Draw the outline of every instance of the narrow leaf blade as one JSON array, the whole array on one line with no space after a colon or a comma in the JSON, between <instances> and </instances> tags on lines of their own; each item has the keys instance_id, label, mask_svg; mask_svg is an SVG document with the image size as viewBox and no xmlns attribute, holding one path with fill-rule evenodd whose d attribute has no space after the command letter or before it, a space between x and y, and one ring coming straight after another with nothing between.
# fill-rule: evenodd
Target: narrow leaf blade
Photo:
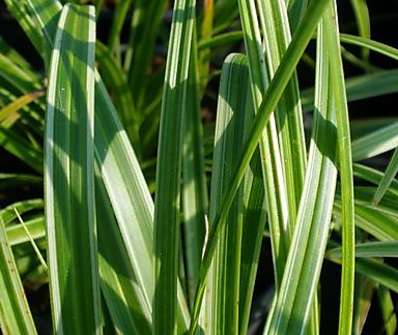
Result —
<instances>
[{"instance_id":1,"label":"narrow leaf blade","mask_svg":"<svg viewBox=\"0 0 398 335\"><path fill-rule=\"evenodd\" d=\"M52 54L48 95L48 106L46 121L45 194L47 232L51 295L54 330L58 333L73 333L78 334L99 333L99 286L97 264L97 251L94 194L94 58L95 32L95 15L92 7L83 7L75 5L65 5L59 21Z\"/></svg>"},{"instance_id":2,"label":"narrow leaf blade","mask_svg":"<svg viewBox=\"0 0 398 335\"><path fill-rule=\"evenodd\" d=\"M21 280L19 276L12 250L8 242L4 222L0 216L0 329L6 334L26 334L33 335L37 334L36 328L32 317L24 291Z\"/></svg>"}]
</instances>

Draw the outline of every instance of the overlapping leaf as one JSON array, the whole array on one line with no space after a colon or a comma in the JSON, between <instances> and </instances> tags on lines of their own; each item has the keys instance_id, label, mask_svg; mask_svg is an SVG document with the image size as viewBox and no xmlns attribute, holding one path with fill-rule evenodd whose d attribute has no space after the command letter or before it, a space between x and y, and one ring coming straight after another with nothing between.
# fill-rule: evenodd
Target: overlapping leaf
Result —
<instances>
[{"instance_id":1,"label":"overlapping leaf","mask_svg":"<svg viewBox=\"0 0 398 335\"><path fill-rule=\"evenodd\" d=\"M73 5L65 5L58 24L51 60L50 75L50 85L48 90L46 122L45 193L45 202L52 310L54 331L58 333L99 333L100 312L99 307L99 291L95 211L94 178L94 76L95 15L93 7L81 7ZM85 300L80 299L84 294Z\"/></svg>"}]
</instances>

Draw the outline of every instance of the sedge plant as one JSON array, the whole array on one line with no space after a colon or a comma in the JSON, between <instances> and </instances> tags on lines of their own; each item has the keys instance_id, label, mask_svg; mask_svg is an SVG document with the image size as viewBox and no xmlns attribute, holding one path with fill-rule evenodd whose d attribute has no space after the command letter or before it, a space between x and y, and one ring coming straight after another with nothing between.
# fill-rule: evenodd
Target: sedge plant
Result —
<instances>
[{"instance_id":1,"label":"sedge plant","mask_svg":"<svg viewBox=\"0 0 398 335\"><path fill-rule=\"evenodd\" d=\"M392 335L397 332L398 256L398 123L397 117L357 120L349 113L352 102L398 93L398 69L384 69L372 62L372 54L398 61L398 49L370 38L372 13L365 1L352 0L354 34L343 27L337 0L237 0L116 1L112 11L107 1L3 0L8 10L42 59L40 69L0 34L0 152L23 168L0 170L0 195L7 200L0 210L0 330L5 334L115 334L213 334L320 334L328 331L324 313L336 315L336 332L341 335L366 333L373 313L381 314L383 332ZM322 270L333 265L339 274L332 279L339 292L338 308L333 310L323 294ZM42 325L29 296L33 289L48 291L47 305L52 320ZM110 16L107 39L99 35L103 19ZM303 88L301 68L311 75L311 84ZM352 77L345 74L345 64L356 68L360 74ZM255 290L263 277L271 284ZM33 190L34 197L19 191ZM384 164L374 163L382 156Z\"/></svg>"}]
</instances>

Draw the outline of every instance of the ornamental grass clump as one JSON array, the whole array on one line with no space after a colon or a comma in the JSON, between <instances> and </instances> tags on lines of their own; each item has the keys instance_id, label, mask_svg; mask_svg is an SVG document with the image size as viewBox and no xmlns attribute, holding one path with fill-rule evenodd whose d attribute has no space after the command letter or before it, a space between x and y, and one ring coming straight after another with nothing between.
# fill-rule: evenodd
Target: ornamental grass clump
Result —
<instances>
[{"instance_id":1,"label":"ornamental grass clump","mask_svg":"<svg viewBox=\"0 0 398 335\"><path fill-rule=\"evenodd\" d=\"M373 119L373 114L362 119L354 118L350 112L353 102L397 93L397 69L382 69L372 60L373 53L398 61L398 49L371 39L371 13L365 1L352 0L351 24L359 34L346 34L336 0L296 1L253 0L223 1L204 0L115 1L113 7L106 1L4 0L8 11L20 25L42 62L31 64L35 56L20 53L17 42L0 37L0 145L11 169L0 170L0 200L5 199L0 214L0 330L5 334L95 334L103 333L172 335L189 334L317 334L332 331L342 335L367 333L378 327L380 332L392 335L397 331L398 255L398 125L396 117ZM335 306L329 302L325 290L340 292ZM31 296L38 293L45 297L38 305ZM326 323L330 314L336 322L335 328ZM347 68L360 74L354 77L346 75Z\"/></svg>"}]
</instances>

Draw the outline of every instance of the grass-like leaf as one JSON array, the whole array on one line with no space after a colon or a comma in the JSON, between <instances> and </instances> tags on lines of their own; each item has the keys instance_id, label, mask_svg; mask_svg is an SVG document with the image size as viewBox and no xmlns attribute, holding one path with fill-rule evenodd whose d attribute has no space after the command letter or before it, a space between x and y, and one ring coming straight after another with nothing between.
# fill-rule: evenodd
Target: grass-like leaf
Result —
<instances>
[{"instance_id":1,"label":"grass-like leaf","mask_svg":"<svg viewBox=\"0 0 398 335\"><path fill-rule=\"evenodd\" d=\"M373 202L373 204L378 204L381 200L389 187L393 181L398 171L398 150L397 148L394 152L389 164L388 165L382 180L380 182L376 191L374 195Z\"/></svg>"},{"instance_id":2,"label":"grass-like leaf","mask_svg":"<svg viewBox=\"0 0 398 335\"><path fill-rule=\"evenodd\" d=\"M378 291L378 298L382 313L384 322L385 322L385 330L387 335L393 335L396 333L397 327L397 319L396 315L394 311L394 304L391 295L390 290L387 289L383 287L380 287Z\"/></svg>"},{"instance_id":3,"label":"grass-like leaf","mask_svg":"<svg viewBox=\"0 0 398 335\"><path fill-rule=\"evenodd\" d=\"M37 148L31 145L31 143L26 139L22 137L17 133L11 131L10 129L4 128L0 125L0 145L6 150L11 153L22 161L30 167L37 173L42 173L42 152Z\"/></svg>"},{"instance_id":4,"label":"grass-like leaf","mask_svg":"<svg viewBox=\"0 0 398 335\"><path fill-rule=\"evenodd\" d=\"M359 34L361 36L366 38L370 38L371 30L370 26L370 22L369 11L367 5L366 0L351 0L352 5L354 10L355 16L357 23ZM370 52L366 49L362 49L362 54L364 58L367 58Z\"/></svg>"},{"instance_id":5,"label":"grass-like leaf","mask_svg":"<svg viewBox=\"0 0 398 335\"><path fill-rule=\"evenodd\" d=\"M11 103L0 110L0 125L6 128L8 128L14 124L20 117L21 109L45 94L41 90L36 92L28 93L15 100Z\"/></svg>"},{"instance_id":6,"label":"grass-like leaf","mask_svg":"<svg viewBox=\"0 0 398 335\"><path fill-rule=\"evenodd\" d=\"M0 220L4 223L2 255L6 246L16 265L0 264L0 285L12 288L0 294L0 323L3 333L12 324L14 333L25 333L24 323L32 321L18 276L20 299L14 295L9 274L18 271L25 284L34 288L49 284L53 326L55 333L190 334L246 334L263 330L264 334L300 334L317 335L324 326L319 315L326 305L318 299L320 275L325 259L342 265L339 334L367 332L377 295L385 334L394 335L397 325L393 300L398 292L397 272L392 257L397 256L398 224L398 182L395 177L398 158L397 117L348 118L347 103L398 92L397 70L380 68L374 52L398 61L398 49L370 39L370 13L365 0L352 0L351 18L337 14L336 0L259 0L217 1L175 0L173 12L168 1L125 0L93 0L3 0L12 14L44 61L42 65L30 54L17 52L7 33L0 37L0 148L13 156L5 171L23 163L21 172L0 173L0 200L9 206L0 211ZM88 27L109 21L110 25L100 27L107 43L87 41ZM254 286L264 278L274 281L265 293L253 296ZM360 37L339 33L338 21L355 31L355 17ZM94 3L101 17L90 18L90 9L77 5ZM315 86L300 91L298 77L305 86L314 71ZM342 58L347 72L364 71L360 76L344 79ZM245 54L232 54L220 70L220 62L228 54L244 47ZM395 149L387 169L381 155ZM310 40L317 41L316 62L313 58L313 45L306 47ZM267 268L259 267L262 251L267 257ZM44 199L25 200L40 195L45 180ZM216 115L212 111L217 98L220 104ZM26 319L17 314L26 306ZM215 91L221 73L220 92ZM9 309L3 301L15 303ZM96 71L92 50L96 51ZM48 91L48 104L42 96ZM207 186L211 182L210 202Z\"/></svg>"},{"instance_id":7,"label":"grass-like leaf","mask_svg":"<svg viewBox=\"0 0 398 335\"><path fill-rule=\"evenodd\" d=\"M247 253L244 260L241 253L242 249L243 227L250 224L244 221L245 217L244 199L249 199L253 180L250 175L246 175L246 181L242 185L235 199L228 216L229 225L222 231L215 256L207 278L207 286L205 299L206 309L203 313L202 327L205 334L217 334L221 333L240 334L239 313L243 309L240 303L241 261L252 262L253 256ZM238 54L231 54L225 61L223 66L219 94L212 173L210 206L209 213L211 223L223 199L224 191L228 186L232 171L229 167L236 165L237 154L241 149L245 139L245 131L250 127L254 117L249 81L249 73L245 57ZM260 198L257 210L261 207L262 203ZM243 90L245 95L237 94ZM245 229L249 234L251 229ZM254 257L258 251L254 250ZM256 212L256 207L251 209ZM242 292L246 294L246 288ZM263 226L264 222L258 224Z\"/></svg>"},{"instance_id":8,"label":"grass-like leaf","mask_svg":"<svg viewBox=\"0 0 398 335\"><path fill-rule=\"evenodd\" d=\"M16 213L15 212L15 208L20 214L21 215L30 211L39 210L43 209L43 200L41 199L29 199L31 200L26 200L15 203L7 207L0 211L0 215L3 221L6 226L14 220L17 219Z\"/></svg>"},{"instance_id":9,"label":"grass-like leaf","mask_svg":"<svg viewBox=\"0 0 398 335\"><path fill-rule=\"evenodd\" d=\"M278 108L275 113L281 148L281 156L285 173L286 193L288 197L289 221L290 228L294 227L295 220L303 187L306 163L307 160L304 136L304 129L299 89L298 84L297 75L294 73L290 82L286 88L285 93L278 105ZM291 37L287 14L285 7L281 2L267 1L262 1L259 6L262 17L264 35L266 46L269 72L271 79L277 69L286 50L291 40ZM301 6L305 6L305 1L297 1L296 5L301 2Z\"/></svg>"},{"instance_id":10,"label":"grass-like leaf","mask_svg":"<svg viewBox=\"0 0 398 335\"><path fill-rule=\"evenodd\" d=\"M120 59L120 51L119 47L120 41L120 36L123 26L124 22L129 10L133 0L127 0L119 3L115 11L108 39L108 46L111 53L116 53L117 58Z\"/></svg>"},{"instance_id":11,"label":"grass-like leaf","mask_svg":"<svg viewBox=\"0 0 398 335\"><path fill-rule=\"evenodd\" d=\"M36 48L37 51L41 54L43 58L49 57L49 50L41 50L41 45L43 41L43 36L40 31L37 31L35 21L29 14L28 10L27 1L24 0L17 3L12 0L8 1L5 1L10 11L18 21L18 22L22 27L32 43Z\"/></svg>"},{"instance_id":12,"label":"grass-like leaf","mask_svg":"<svg viewBox=\"0 0 398 335\"><path fill-rule=\"evenodd\" d=\"M12 251L8 241L3 219L0 217L0 324L3 332L11 334L37 334L36 328L30 311L19 274L17 269Z\"/></svg>"},{"instance_id":13,"label":"grass-like leaf","mask_svg":"<svg viewBox=\"0 0 398 335\"><path fill-rule=\"evenodd\" d=\"M81 7L74 5L65 5L59 21L52 54L50 72L50 85L48 91L48 106L46 120L45 195L46 203L46 216L51 295L54 331L58 333L98 333L100 316L99 305L99 286L98 275L94 185L94 98L95 16L93 7ZM85 300L80 299L84 294Z\"/></svg>"},{"instance_id":14,"label":"grass-like leaf","mask_svg":"<svg viewBox=\"0 0 398 335\"><path fill-rule=\"evenodd\" d=\"M371 208L368 208L363 206L357 205L356 208L356 223L358 227L359 227L373 236L382 241L387 240L394 240L398 239L398 220L395 218L387 215L383 213L378 212Z\"/></svg>"},{"instance_id":15,"label":"grass-like leaf","mask_svg":"<svg viewBox=\"0 0 398 335\"><path fill-rule=\"evenodd\" d=\"M153 202L133 149L118 117L114 106L99 75L96 73L95 100L96 109L95 118L95 157L117 220L120 231L137 283L132 286L136 296L142 297L141 309L152 311L151 304L154 292L154 282L152 274L153 214ZM55 31L53 21L58 19L61 8L59 1L53 0L27 0L31 14L35 19L37 25L46 37L43 47L48 49L52 48ZM187 327L188 314L184 296L179 288L178 295L178 327L182 330ZM6 0L13 9L19 4L13 0Z\"/></svg>"},{"instance_id":16,"label":"grass-like leaf","mask_svg":"<svg viewBox=\"0 0 398 335\"><path fill-rule=\"evenodd\" d=\"M166 9L167 4L167 0L160 0L148 2L144 0L138 0L136 3L136 9L132 19L130 33L124 67L128 73L128 81L131 85L135 104L137 108L141 107L143 100L143 93L147 80L146 72L148 69L154 52L156 39L163 15Z\"/></svg>"},{"instance_id":17,"label":"grass-like leaf","mask_svg":"<svg viewBox=\"0 0 398 335\"><path fill-rule=\"evenodd\" d=\"M261 260L260 255L263 239L266 220L266 211L265 194L263 176L261 169L261 161L260 152L256 151L250 165L250 171L246 171L249 184L251 184L251 190L248 199L244 199L245 212L242 239L241 262L239 308L239 324L240 329L239 334L246 334L248 330L252 304L254 296L254 292L257 270Z\"/></svg>"},{"instance_id":18,"label":"grass-like leaf","mask_svg":"<svg viewBox=\"0 0 398 335\"><path fill-rule=\"evenodd\" d=\"M158 160L156 177L157 189L155 200L154 233L154 254L155 290L153 304L153 334L176 334L176 324L178 257L180 193L183 115L186 111L187 101L188 77L190 65L190 56L193 34L195 7L195 0L176 0L174 7L172 26L169 44L162 104L158 154Z\"/></svg>"},{"instance_id":19,"label":"grass-like leaf","mask_svg":"<svg viewBox=\"0 0 398 335\"><path fill-rule=\"evenodd\" d=\"M135 288L139 285L139 279L136 275L123 240L103 181L97 168L96 173L95 185L96 197L96 209L98 230L99 268L101 290L115 328L119 334L146 334L151 332L151 320L152 320L150 307L146 302L144 296L140 294L142 291Z\"/></svg>"},{"instance_id":20,"label":"grass-like leaf","mask_svg":"<svg viewBox=\"0 0 398 335\"><path fill-rule=\"evenodd\" d=\"M4 55L0 53L0 76L21 92L38 90L40 87L38 83L39 78L34 74L30 71L24 68L23 69L8 58Z\"/></svg>"},{"instance_id":21,"label":"grass-like leaf","mask_svg":"<svg viewBox=\"0 0 398 335\"><path fill-rule=\"evenodd\" d=\"M397 92L398 80L398 70L387 70L385 71L379 71L374 73L362 75L346 79L346 88L347 100L351 102ZM306 89L302 91L302 95L303 111L310 111L313 106L313 89Z\"/></svg>"},{"instance_id":22,"label":"grass-like leaf","mask_svg":"<svg viewBox=\"0 0 398 335\"><path fill-rule=\"evenodd\" d=\"M396 268L386 264L378 260L370 258L359 258L356 263L356 271L361 274L366 276L372 280L397 293L398 293L398 271ZM331 258L331 260L336 263L341 264L341 258L335 257Z\"/></svg>"},{"instance_id":23,"label":"grass-like leaf","mask_svg":"<svg viewBox=\"0 0 398 335\"><path fill-rule=\"evenodd\" d=\"M339 334L344 335L352 332L352 324L353 312L352 308L354 296L355 266L355 220L353 173L350 132L350 125L349 121L343 67L341 57L338 22L337 17L337 6L335 0L330 13L330 21L328 24L328 32L330 41L329 48L332 51L330 57L332 85L334 92L336 113L338 152L340 180L342 203L342 242L343 246L342 255L342 275L340 304Z\"/></svg>"},{"instance_id":24,"label":"grass-like leaf","mask_svg":"<svg viewBox=\"0 0 398 335\"><path fill-rule=\"evenodd\" d=\"M186 258L187 280L188 296L190 305L192 305L197 284L206 230L206 219L208 200L206 178L204 168L203 135L199 102L199 86L197 62L197 54L196 43L194 38L191 52L190 69L189 71L186 112L183 116L182 145L182 205L184 220L184 246Z\"/></svg>"},{"instance_id":25,"label":"grass-like leaf","mask_svg":"<svg viewBox=\"0 0 398 335\"><path fill-rule=\"evenodd\" d=\"M45 226L44 217L36 217L38 218L31 219L24 222L25 228L20 224L13 224L8 226L6 230L7 234L7 239L10 245L12 246L16 245L21 244L30 240L29 236L26 232L26 228L33 239L38 239L42 238L46 236L45 230Z\"/></svg>"},{"instance_id":26,"label":"grass-like leaf","mask_svg":"<svg viewBox=\"0 0 398 335\"><path fill-rule=\"evenodd\" d=\"M376 52L384 55L393 59L398 60L398 50L395 48L380 42L375 41L364 37L360 37L352 35L346 34L341 34L340 36L341 42L358 46L364 47Z\"/></svg>"},{"instance_id":27,"label":"grass-like leaf","mask_svg":"<svg viewBox=\"0 0 398 335\"><path fill-rule=\"evenodd\" d=\"M264 129L271 114L274 110L286 87L291 77L300 58L304 52L306 46L310 40L321 15L329 1L318 1L312 3L307 12L306 16L296 32L267 91L264 97L264 101L255 118L253 126L251 130L248 134L248 140L239 161L223 203L210 231L208 243L202 264L199 283L191 322L190 333L193 334L197 325L197 320L199 313L204 290L204 281L213 257L218 236L220 229L226 222L227 213L232 203L246 170L255 151Z\"/></svg>"},{"instance_id":28,"label":"grass-like leaf","mask_svg":"<svg viewBox=\"0 0 398 335\"><path fill-rule=\"evenodd\" d=\"M386 152L395 148L398 146L398 123L395 122L390 125L383 127L365 135L357 139L352 142L352 157L354 161L358 161L376 156Z\"/></svg>"},{"instance_id":29,"label":"grass-like leaf","mask_svg":"<svg viewBox=\"0 0 398 335\"><path fill-rule=\"evenodd\" d=\"M357 244L355 253L356 257L362 258L377 257L398 257L398 242L394 241L390 241L388 242L369 242L365 243ZM341 257L341 253L342 253L340 248L336 249L333 249L327 252L332 257Z\"/></svg>"},{"instance_id":30,"label":"grass-like leaf","mask_svg":"<svg viewBox=\"0 0 398 335\"><path fill-rule=\"evenodd\" d=\"M359 186L355 186L355 194L356 202L361 205L374 210L378 212L387 214L393 217L398 218L398 210L395 204L398 200L398 197L392 192L388 191L384 196L377 206L372 203L373 197L377 189L373 187Z\"/></svg>"},{"instance_id":31,"label":"grass-like leaf","mask_svg":"<svg viewBox=\"0 0 398 335\"><path fill-rule=\"evenodd\" d=\"M355 164L354 167L354 175L357 177L367 181L375 185L379 185L379 184L382 180L384 178L384 174L382 172L367 166L359 164ZM390 192L395 195L398 196L398 180L394 179L393 179L390 184L388 190L388 192Z\"/></svg>"},{"instance_id":32,"label":"grass-like leaf","mask_svg":"<svg viewBox=\"0 0 398 335\"><path fill-rule=\"evenodd\" d=\"M115 93L114 95L115 107L117 109L135 150L140 155L140 145L138 129L139 129L140 121L134 106L134 101L124 72L113 58L109 49L99 41L96 42L96 54L98 61L99 70L103 77L106 85Z\"/></svg>"},{"instance_id":33,"label":"grass-like leaf","mask_svg":"<svg viewBox=\"0 0 398 335\"><path fill-rule=\"evenodd\" d=\"M204 39L201 40L198 45L198 49L199 51L203 49L210 48L214 48L234 43L241 41L243 38L243 32L241 31L231 31L233 32L228 32Z\"/></svg>"},{"instance_id":34,"label":"grass-like leaf","mask_svg":"<svg viewBox=\"0 0 398 335\"><path fill-rule=\"evenodd\" d=\"M31 75L29 70L25 71L4 56L0 54L0 80L5 79L2 83L6 87L10 84L10 89L1 89L0 92L8 97L23 95L19 99L11 102L0 111L0 146L18 158L40 174L42 171L42 153L40 149L33 145L29 140L22 136L17 132L13 131L12 127L20 117L20 108L37 99L42 93L37 92L40 87L37 82L37 77ZM29 92L35 91L35 93L29 94Z\"/></svg>"},{"instance_id":35,"label":"grass-like leaf","mask_svg":"<svg viewBox=\"0 0 398 335\"><path fill-rule=\"evenodd\" d=\"M282 177L278 172L278 165L273 166L273 176L270 176L270 164L266 164L267 187L268 203L279 202L279 211L275 211L272 205L268 208L270 227L276 277L276 287L279 287L283 272L292 233L296 218L303 186L307 158L304 137L304 127L297 76L294 72L290 82L287 86L275 112L276 127L278 134L278 140L280 147L280 158L273 142L275 137L272 127L272 118L270 121L269 132L271 136L269 140L271 144L271 155L265 152L266 161L270 160L279 163L284 172ZM260 25L264 40L268 66L266 71L263 70L263 75L268 72L268 76L272 79L291 40L291 36L287 10L283 3L271 1L258 1L257 5L260 19ZM291 12L290 19L296 20L306 11L306 1L296 1L291 8L296 16L294 19ZM273 192L273 183L283 188L278 191L287 196L285 200L283 195L276 199L272 199L278 192ZM278 212L283 212L283 206L287 206L287 215L285 219L283 215L274 215ZM318 326L314 321L311 325L311 332L315 334ZM246 37L246 44L250 49L251 40ZM313 321L316 320L317 311L314 307ZM260 87L258 82L254 82L255 86ZM262 78L263 82L269 78ZM257 76L252 74L253 79ZM261 58L259 66L261 68Z\"/></svg>"},{"instance_id":36,"label":"grass-like leaf","mask_svg":"<svg viewBox=\"0 0 398 335\"><path fill-rule=\"evenodd\" d=\"M277 131L277 127L274 115L272 113L265 131L261 134L260 145L259 144L262 166L262 170L266 192L267 212L271 235L274 263L274 271L277 285L279 285L280 278L283 271L283 265L286 257L287 241L289 236L288 225L288 203L285 180L283 172L281 151ZM251 89L253 97L255 111L257 111L264 99L264 94L269 84L269 72L266 65L266 61L262 44L262 39L260 28L259 15L264 20L265 12L256 10L255 1L238 1L239 8L244 35L245 47L247 51L251 80Z\"/></svg>"},{"instance_id":37,"label":"grass-like leaf","mask_svg":"<svg viewBox=\"0 0 398 335\"><path fill-rule=\"evenodd\" d=\"M308 6L309 1L307 0L291 0L287 2L287 3L289 7L289 20L292 31L296 31L297 27L303 18Z\"/></svg>"},{"instance_id":38,"label":"grass-like leaf","mask_svg":"<svg viewBox=\"0 0 398 335\"><path fill-rule=\"evenodd\" d=\"M359 275L357 274L356 278L354 304L353 332L357 334L361 334L365 325L375 291L376 284L370 280L365 276Z\"/></svg>"},{"instance_id":39,"label":"grass-like leaf","mask_svg":"<svg viewBox=\"0 0 398 335\"><path fill-rule=\"evenodd\" d=\"M322 255L325 250L330 223L334 189L336 184L337 170L334 164L335 158L336 117L335 100L330 70L330 59L327 52L329 41L327 31L330 18L330 10L325 13L322 23L318 29L317 68L314 119L307 172L295 229L278 297L267 323L266 334L292 333L296 334L303 332L308 322L310 308L315 292L322 262Z\"/></svg>"}]
</instances>

